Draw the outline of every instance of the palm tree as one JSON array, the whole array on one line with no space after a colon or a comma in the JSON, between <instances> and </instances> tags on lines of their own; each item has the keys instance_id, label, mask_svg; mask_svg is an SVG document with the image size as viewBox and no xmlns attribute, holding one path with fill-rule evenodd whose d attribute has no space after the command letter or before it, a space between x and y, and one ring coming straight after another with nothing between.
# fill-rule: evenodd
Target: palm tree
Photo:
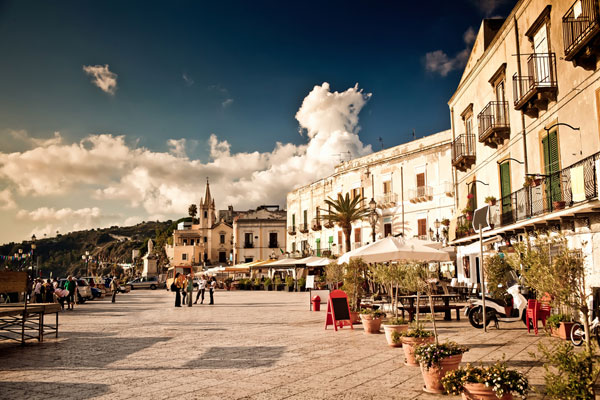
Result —
<instances>
[{"instance_id":1,"label":"palm tree","mask_svg":"<svg viewBox=\"0 0 600 400\"><path fill-rule=\"evenodd\" d=\"M350 199L349 193L346 193L345 197L339 194L336 200L329 198L324 201L330 207L329 210L325 212L324 218L336 223L342 230L344 232L346 252L351 250L351 239L352 223L366 217L370 214L370 210L361 204L363 199L360 195Z\"/></svg>"},{"instance_id":2,"label":"palm tree","mask_svg":"<svg viewBox=\"0 0 600 400\"><path fill-rule=\"evenodd\" d=\"M196 204L191 204L188 209L189 216L192 217L192 223L194 223L194 219L197 214L197 208Z\"/></svg>"}]
</instances>

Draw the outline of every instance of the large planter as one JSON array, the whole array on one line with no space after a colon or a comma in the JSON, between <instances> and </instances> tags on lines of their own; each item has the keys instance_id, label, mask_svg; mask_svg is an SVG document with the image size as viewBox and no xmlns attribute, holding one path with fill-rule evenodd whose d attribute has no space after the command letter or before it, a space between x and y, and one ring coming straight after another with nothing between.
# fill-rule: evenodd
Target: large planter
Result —
<instances>
[{"instance_id":1,"label":"large planter","mask_svg":"<svg viewBox=\"0 0 600 400\"><path fill-rule=\"evenodd\" d=\"M352 324L357 324L361 322L360 315L358 312L352 311L350 313L350 320Z\"/></svg>"},{"instance_id":2,"label":"large planter","mask_svg":"<svg viewBox=\"0 0 600 400\"><path fill-rule=\"evenodd\" d=\"M360 314L360 318L362 322L364 330L366 334L376 334L380 333L380 329L383 317L374 318L372 315L368 315Z\"/></svg>"},{"instance_id":3,"label":"large planter","mask_svg":"<svg viewBox=\"0 0 600 400\"><path fill-rule=\"evenodd\" d=\"M387 342L388 342L389 346L394 347L402 347L402 343L397 343L397 344L393 342L392 335L393 332L399 332L399 333L407 330L408 329L408 325L407 324L403 325L387 325L383 325Z\"/></svg>"},{"instance_id":4,"label":"large planter","mask_svg":"<svg viewBox=\"0 0 600 400\"><path fill-rule=\"evenodd\" d=\"M575 322L560 322L560 324L558 328L551 328L552 335L556 337L558 337L564 340L570 340L571 338L571 330L574 323Z\"/></svg>"},{"instance_id":5,"label":"large planter","mask_svg":"<svg viewBox=\"0 0 600 400\"><path fill-rule=\"evenodd\" d=\"M421 365L421 370L425 383L424 392L439 394L444 393L444 389L441 380L447 372L457 370L462 359L462 354L457 355L451 356L440 360L439 364L428 369Z\"/></svg>"},{"instance_id":6,"label":"large planter","mask_svg":"<svg viewBox=\"0 0 600 400\"><path fill-rule=\"evenodd\" d=\"M564 201L553 201L553 209L556 210L561 210L565 208L566 202Z\"/></svg>"},{"instance_id":7,"label":"large planter","mask_svg":"<svg viewBox=\"0 0 600 400\"><path fill-rule=\"evenodd\" d=\"M491 387L488 387L481 383L465 383L463 391L461 395L463 400L512 400L513 398L512 394L508 393L504 394L501 398L498 398L494 392Z\"/></svg>"},{"instance_id":8,"label":"large planter","mask_svg":"<svg viewBox=\"0 0 600 400\"><path fill-rule=\"evenodd\" d=\"M405 365L410 366L418 367L420 365L415 361L414 351L415 347L422 344L429 344L434 342L435 338L433 337L422 338L408 337L402 337L402 347L404 351L405 357Z\"/></svg>"}]
</instances>

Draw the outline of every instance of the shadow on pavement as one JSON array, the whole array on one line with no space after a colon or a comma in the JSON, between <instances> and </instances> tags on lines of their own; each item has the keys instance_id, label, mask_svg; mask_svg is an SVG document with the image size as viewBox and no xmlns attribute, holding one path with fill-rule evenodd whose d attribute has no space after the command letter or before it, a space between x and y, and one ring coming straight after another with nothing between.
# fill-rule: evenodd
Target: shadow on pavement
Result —
<instances>
[{"instance_id":1,"label":"shadow on pavement","mask_svg":"<svg viewBox=\"0 0 600 400\"><path fill-rule=\"evenodd\" d=\"M499 347L507 345L507 343L477 343L473 344L463 344L466 346L470 348L482 348Z\"/></svg>"},{"instance_id":2,"label":"shadow on pavement","mask_svg":"<svg viewBox=\"0 0 600 400\"><path fill-rule=\"evenodd\" d=\"M25 382L7 381L0 381L0 393L2 398L25 398L30 399L67 398L75 398L82 399L93 398L105 394L109 391L109 385L103 384L67 383L60 382L60 388L56 390L49 386L48 382L43 382L29 381Z\"/></svg>"},{"instance_id":3,"label":"shadow on pavement","mask_svg":"<svg viewBox=\"0 0 600 400\"><path fill-rule=\"evenodd\" d=\"M281 358L286 348L285 346L253 346L251 347L211 347L197 359L189 362L184 366L185 368L208 369L244 369L264 367L268 367L274 365L277 360Z\"/></svg>"}]
</instances>

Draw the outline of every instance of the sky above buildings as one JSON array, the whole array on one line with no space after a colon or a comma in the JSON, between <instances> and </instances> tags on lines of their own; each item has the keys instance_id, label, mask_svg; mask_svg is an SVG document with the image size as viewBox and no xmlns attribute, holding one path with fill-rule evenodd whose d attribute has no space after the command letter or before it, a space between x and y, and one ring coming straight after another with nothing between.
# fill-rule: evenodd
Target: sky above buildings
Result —
<instances>
[{"instance_id":1,"label":"sky above buildings","mask_svg":"<svg viewBox=\"0 0 600 400\"><path fill-rule=\"evenodd\" d=\"M0 243L83 229L186 216L188 204L199 201L208 177L218 208L248 209L263 204L284 204L287 191L329 174L338 161L410 141L415 130L416 138L450 128L447 101L456 87L482 18L506 16L516 1L483 0L415 2L389 1L266 2L260 1L189 2L119 1L88 2L74 1L54 2L0 1L0 191Z\"/></svg>"}]
</instances>

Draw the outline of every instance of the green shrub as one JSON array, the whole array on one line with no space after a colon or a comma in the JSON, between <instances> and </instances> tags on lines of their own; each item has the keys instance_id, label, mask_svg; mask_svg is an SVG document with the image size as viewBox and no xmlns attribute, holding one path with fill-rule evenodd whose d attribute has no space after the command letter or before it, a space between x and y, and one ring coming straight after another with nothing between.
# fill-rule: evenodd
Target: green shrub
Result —
<instances>
[{"instance_id":1,"label":"green shrub","mask_svg":"<svg viewBox=\"0 0 600 400\"><path fill-rule=\"evenodd\" d=\"M440 361L445 358L456 355L462 354L469 350L469 348L465 346L459 345L457 343L449 341L449 342L438 344L424 344L420 345L415 348L415 360L417 361L427 369L435 366L439 366Z\"/></svg>"},{"instance_id":2,"label":"green shrub","mask_svg":"<svg viewBox=\"0 0 600 400\"><path fill-rule=\"evenodd\" d=\"M264 281L264 288L267 289L271 286L272 282L273 281L269 278L266 278Z\"/></svg>"},{"instance_id":3,"label":"green shrub","mask_svg":"<svg viewBox=\"0 0 600 400\"><path fill-rule=\"evenodd\" d=\"M389 319L388 320L383 322L384 325L404 325L408 324L408 321L401 317L398 317Z\"/></svg>"},{"instance_id":4,"label":"green shrub","mask_svg":"<svg viewBox=\"0 0 600 400\"><path fill-rule=\"evenodd\" d=\"M554 328L558 328L560 324L560 322L571 322L571 318L569 315L563 314L554 314L547 318L546 322L547 326Z\"/></svg>"},{"instance_id":5,"label":"green shrub","mask_svg":"<svg viewBox=\"0 0 600 400\"><path fill-rule=\"evenodd\" d=\"M285 283L287 287L293 287L294 285L294 280L292 276L288 275L285 279Z\"/></svg>"}]
</instances>

